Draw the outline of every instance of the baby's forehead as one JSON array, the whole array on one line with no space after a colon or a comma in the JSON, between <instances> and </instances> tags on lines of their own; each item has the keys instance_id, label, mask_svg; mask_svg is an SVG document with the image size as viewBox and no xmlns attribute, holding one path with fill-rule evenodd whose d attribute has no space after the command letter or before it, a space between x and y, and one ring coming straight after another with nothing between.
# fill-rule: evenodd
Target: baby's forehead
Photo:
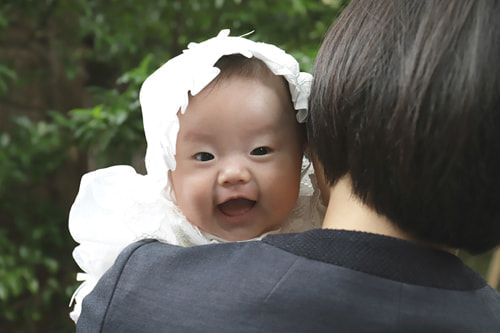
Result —
<instances>
[{"instance_id":1,"label":"baby's forehead","mask_svg":"<svg viewBox=\"0 0 500 333\"><path fill-rule=\"evenodd\" d=\"M286 80L281 76L269 72L269 75L258 77L250 77L237 74L231 76L227 76L212 82L195 96L190 95L188 104L184 114L188 114L202 111L213 117L219 117L219 109L231 105L235 113L244 112L271 120L276 119L277 121L290 123L289 118L292 124L299 124L296 118L296 113ZM179 111L178 116L182 118L182 114ZM233 117L230 112L226 116Z\"/></svg>"},{"instance_id":2,"label":"baby's forehead","mask_svg":"<svg viewBox=\"0 0 500 333\"><path fill-rule=\"evenodd\" d=\"M219 132L210 130L215 128L220 129L221 135L227 134L225 141L228 137L242 135L244 131L250 139L253 135L275 134L281 136L283 131L293 133L300 125L297 121L289 93L282 78L273 74L273 83L266 79L259 79L236 76L228 77L216 84L210 85L196 95L191 97L184 114L178 113L181 137L187 134L197 136L201 133L208 131L217 135ZM228 129L226 125L234 127Z\"/></svg>"}]
</instances>

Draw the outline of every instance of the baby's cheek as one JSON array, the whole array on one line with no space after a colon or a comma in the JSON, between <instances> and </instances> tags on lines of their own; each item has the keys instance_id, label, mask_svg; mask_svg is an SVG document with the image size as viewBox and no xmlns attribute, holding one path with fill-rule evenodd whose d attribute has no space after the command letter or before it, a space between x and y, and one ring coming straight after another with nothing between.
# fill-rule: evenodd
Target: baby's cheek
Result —
<instances>
[{"instance_id":1,"label":"baby's cheek","mask_svg":"<svg viewBox=\"0 0 500 333\"><path fill-rule=\"evenodd\" d=\"M294 172L288 172L290 173L283 172L278 175L272 185L270 191L276 192L273 194L278 197L281 202L285 205L289 202L291 202L292 206L294 205L299 193L300 187L300 173Z\"/></svg>"},{"instance_id":2,"label":"baby's cheek","mask_svg":"<svg viewBox=\"0 0 500 333\"><path fill-rule=\"evenodd\" d=\"M202 210L206 210L212 204L213 200L213 189L211 183L207 177L189 177L183 184L183 186L181 190L183 194L184 206L190 206L191 213L193 214L197 213L198 215L203 214Z\"/></svg>"}]
</instances>

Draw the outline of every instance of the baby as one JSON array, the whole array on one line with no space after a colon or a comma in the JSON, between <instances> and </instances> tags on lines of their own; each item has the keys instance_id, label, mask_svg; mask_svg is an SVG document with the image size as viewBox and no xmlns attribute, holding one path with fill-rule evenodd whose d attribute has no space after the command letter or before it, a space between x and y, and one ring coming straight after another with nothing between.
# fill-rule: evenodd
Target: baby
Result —
<instances>
[{"instance_id":1,"label":"baby","mask_svg":"<svg viewBox=\"0 0 500 333\"><path fill-rule=\"evenodd\" d=\"M84 282L74 293L76 304L71 316L76 323L80 312L82 300L93 288L99 279L112 264L122 249L133 242L145 238L153 238L176 245L187 246L219 242L259 239L270 233L281 232L299 232L320 226L324 211L314 177L302 163L307 140L303 123L307 115L307 99L312 78L309 74L300 72L298 64L294 58L275 46L251 41L242 37L228 37L229 31L224 29L218 36L198 44L190 44L184 53L170 60L147 79L141 88L140 99L148 148L146 154L147 175L139 175L129 166L116 166L92 172L83 176L79 192L70 212L69 227L72 236L79 244L72 255L85 273L79 273L77 279Z\"/></svg>"},{"instance_id":2,"label":"baby","mask_svg":"<svg viewBox=\"0 0 500 333\"><path fill-rule=\"evenodd\" d=\"M223 56L214 66L222 71L208 86L190 100L185 114L179 115L180 128L176 145L176 169L171 172L171 182L175 201L188 220L203 230L229 241L238 241L254 238L277 227L287 216L295 205L299 192L302 159L306 143L305 129L296 120L287 82L280 76L274 75L261 60L240 55Z\"/></svg>"}]
</instances>

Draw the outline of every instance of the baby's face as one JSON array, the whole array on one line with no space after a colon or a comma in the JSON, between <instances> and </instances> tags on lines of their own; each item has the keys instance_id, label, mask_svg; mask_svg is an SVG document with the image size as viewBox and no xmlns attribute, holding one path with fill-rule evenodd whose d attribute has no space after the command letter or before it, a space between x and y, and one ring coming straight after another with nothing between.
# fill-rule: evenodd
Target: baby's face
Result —
<instances>
[{"instance_id":1,"label":"baby's face","mask_svg":"<svg viewBox=\"0 0 500 333\"><path fill-rule=\"evenodd\" d=\"M301 166L304 144L287 89L281 78L274 76L268 80L257 80L234 76L208 87L190 100L185 114L179 116L180 124L176 148L176 170L171 173L172 183L178 205L189 221L205 231L230 241L250 239L273 229L285 219L295 204L299 191Z\"/></svg>"}]
</instances>

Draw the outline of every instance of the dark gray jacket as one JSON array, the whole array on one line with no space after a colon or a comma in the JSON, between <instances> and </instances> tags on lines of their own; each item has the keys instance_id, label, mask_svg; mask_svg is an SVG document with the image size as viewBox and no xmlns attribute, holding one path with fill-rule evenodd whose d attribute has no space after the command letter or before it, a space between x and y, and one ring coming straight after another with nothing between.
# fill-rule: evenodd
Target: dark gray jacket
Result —
<instances>
[{"instance_id":1,"label":"dark gray jacket","mask_svg":"<svg viewBox=\"0 0 500 333\"><path fill-rule=\"evenodd\" d=\"M426 248L406 241L367 233L329 230L313 230L306 233L270 236L259 242L244 242L183 248L153 241L141 241L130 246L122 252L115 264L103 277L92 293L84 299L82 313L77 325L77 332L500 332L500 294L488 286L482 278L451 254Z\"/></svg>"}]
</instances>

